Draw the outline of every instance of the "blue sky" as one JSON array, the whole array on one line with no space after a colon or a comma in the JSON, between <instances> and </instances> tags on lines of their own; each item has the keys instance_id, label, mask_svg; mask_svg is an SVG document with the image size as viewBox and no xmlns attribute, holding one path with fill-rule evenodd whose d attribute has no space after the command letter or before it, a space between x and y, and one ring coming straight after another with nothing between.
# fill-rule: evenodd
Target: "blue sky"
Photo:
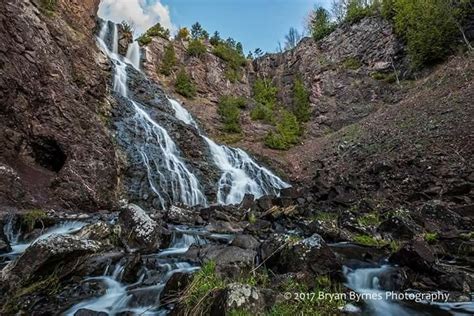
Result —
<instances>
[{"instance_id":1,"label":"blue sky","mask_svg":"<svg viewBox=\"0 0 474 316\"><path fill-rule=\"evenodd\" d=\"M232 37L243 44L245 52L259 48L265 51L275 51L279 41L283 44L285 35L291 26L303 31L305 18L316 3L328 7L331 0L102 0L101 7L99 11L100 16L119 22L123 20L131 20L139 32L144 30L158 21L166 26L174 29L184 26L190 27L194 22L199 21L204 28L211 34L217 29L223 38Z\"/></svg>"}]
</instances>

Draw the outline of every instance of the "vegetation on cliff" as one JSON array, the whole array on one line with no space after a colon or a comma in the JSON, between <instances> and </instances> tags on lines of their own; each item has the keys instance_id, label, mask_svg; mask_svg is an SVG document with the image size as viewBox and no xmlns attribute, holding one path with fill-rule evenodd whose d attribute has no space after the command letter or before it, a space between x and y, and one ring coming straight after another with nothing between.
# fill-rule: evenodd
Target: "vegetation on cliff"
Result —
<instances>
[{"instance_id":1,"label":"vegetation on cliff","mask_svg":"<svg viewBox=\"0 0 474 316\"><path fill-rule=\"evenodd\" d=\"M187 98L194 98L196 95L196 88L194 83L192 79L186 72L184 68L181 68L181 69L178 73L176 78L175 85L176 92Z\"/></svg>"}]
</instances>

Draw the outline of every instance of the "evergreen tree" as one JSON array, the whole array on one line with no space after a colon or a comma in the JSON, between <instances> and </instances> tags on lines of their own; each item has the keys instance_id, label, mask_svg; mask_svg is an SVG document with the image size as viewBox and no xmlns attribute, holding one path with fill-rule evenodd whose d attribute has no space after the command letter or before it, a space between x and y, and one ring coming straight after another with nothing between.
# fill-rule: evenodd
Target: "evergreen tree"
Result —
<instances>
[{"instance_id":1,"label":"evergreen tree","mask_svg":"<svg viewBox=\"0 0 474 316\"><path fill-rule=\"evenodd\" d=\"M215 31L213 35L210 39L210 44L214 46L216 46L223 40L220 37L220 35L218 31Z\"/></svg>"},{"instance_id":2,"label":"evergreen tree","mask_svg":"<svg viewBox=\"0 0 474 316\"><path fill-rule=\"evenodd\" d=\"M176 57L174 47L172 43L170 43L165 49L163 59L161 64L160 71L163 74L167 76L171 75L173 67L176 65Z\"/></svg>"},{"instance_id":3,"label":"evergreen tree","mask_svg":"<svg viewBox=\"0 0 474 316\"><path fill-rule=\"evenodd\" d=\"M191 30L191 37L194 39L200 39L202 36L203 29L199 22L196 22L196 23L192 25Z\"/></svg>"}]
</instances>

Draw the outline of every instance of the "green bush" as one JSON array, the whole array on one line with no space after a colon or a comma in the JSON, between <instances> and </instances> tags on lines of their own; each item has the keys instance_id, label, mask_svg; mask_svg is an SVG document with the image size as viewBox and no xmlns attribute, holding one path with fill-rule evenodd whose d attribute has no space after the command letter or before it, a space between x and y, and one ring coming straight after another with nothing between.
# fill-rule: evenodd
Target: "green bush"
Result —
<instances>
[{"instance_id":1,"label":"green bush","mask_svg":"<svg viewBox=\"0 0 474 316\"><path fill-rule=\"evenodd\" d=\"M453 0L394 0L394 18L395 28L398 34L406 40L408 52L411 58L413 68L419 68L424 65L432 63L440 60L450 53L450 47L454 40L458 32L456 24L457 20L461 18L461 10L455 7Z\"/></svg>"},{"instance_id":2,"label":"green bush","mask_svg":"<svg viewBox=\"0 0 474 316\"><path fill-rule=\"evenodd\" d=\"M165 39L169 39L170 35L170 31L169 30L162 27L160 23L157 23L149 29L141 36L138 39L139 44L143 46L148 44L151 42L153 37L161 37Z\"/></svg>"},{"instance_id":3,"label":"green bush","mask_svg":"<svg viewBox=\"0 0 474 316\"><path fill-rule=\"evenodd\" d=\"M184 69L183 67L178 73L177 76L175 84L175 88L178 93L187 98L192 98L196 96L196 88L192 80L187 74Z\"/></svg>"},{"instance_id":4,"label":"green bush","mask_svg":"<svg viewBox=\"0 0 474 316\"><path fill-rule=\"evenodd\" d=\"M366 0L350 0L348 3L346 8L345 21L351 23L355 23L361 20L366 17L374 14L374 6L368 5ZM376 3L378 2L373 2Z\"/></svg>"},{"instance_id":5,"label":"green bush","mask_svg":"<svg viewBox=\"0 0 474 316\"><path fill-rule=\"evenodd\" d=\"M246 102L244 98L231 96L224 96L220 98L218 109L218 113L224 126L223 131L230 133L241 133L240 118L240 109L246 107Z\"/></svg>"},{"instance_id":6,"label":"green bush","mask_svg":"<svg viewBox=\"0 0 474 316\"><path fill-rule=\"evenodd\" d=\"M254 84L253 89L253 97L257 104L255 108L251 111L250 115L253 120L260 120L264 121L268 123L273 123L274 119L273 113L276 107L277 99L277 89L269 80L263 79L257 79Z\"/></svg>"},{"instance_id":7,"label":"green bush","mask_svg":"<svg viewBox=\"0 0 474 316\"><path fill-rule=\"evenodd\" d=\"M40 10L49 15L52 15L55 10L57 9L58 1L59 0L41 0L40 3Z\"/></svg>"},{"instance_id":8,"label":"green bush","mask_svg":"<svg viewBox=\"0 0 474 316\"><path fill-rule=\"evenodd\" d=\"M202 42L200 39L193 39L189 44L187 50L188 55L196 57L200 57L206 53L206 47Z\"/></svg>"},{"instance_id":9,"label":"green bush","mask_svg":"<svg viewBox=\"0 0 474 316\"><path fill-rule=\"evenodd\" d=\"M330 21L330 15L328 11L322 7L319 7L313 11L309 26L312 36L315 40L319 40L325 37L331 33L335 28L335 24Z\"/></svg>"},{"instance_id":10,"label":"green bush","mask_svg":"<svg viewBox=\"0 0 474 316\"><path fill-rule=\"evenodd\" d=\"M297 143L301 132L299 122L294 114L285 110L282 110L281 118L277 124L275 132L271 132L266 136L265 141L265 145L273 149L284 150L288 149L293 145Z\"/></svg>"},{"instance_id":11,"label":"green bush","mask_svg":"<svg viewBox=\"0 0 474 316\"><path fill-rule=\"evenodd\" d=\"M217 56L222 59L227 63L226 78L233 83L234 83L241 79L242 75L241 67L246 65L247 60L243 54L242 49L242 44L237 42L230 37L225 43L220 38L218 32L215 32L211 40L211 44L214 46L213 53Z\"/></svg>"},{"instance_id":12,"label":"green bush","mask_svg":"<svg viewBox=\"0 0 474 316\"><path fill-rule=\"evenodd\" d=\"M306 89L301 78L296 78L294 82L293 91L293 112L297 118L299 122L306 122L309 120L311 112L310 111L310 106L309 93Z\"/></svg>"},{"instance_id":13,"label":"green bush","mask_svg":"<svg viewBox=\"0 0 474 316\"><path fill-rule=\"evenodd\" d=\"M355 70L359 69L362 65L360 61L356 58L352 57L347 57L343 62L343 67L346 69Z\"/></svg>"},{"instance_id":14,"label":"green bush","mask_svg":"<svg viewBox=\"0 0 474 316\"><path fill-rule=\"evenodd\" d=\"M165 49L163 59L160 68L160 72L165 75L167 76L171 75L173 67L176 65L176 57L174 47L172 43L170 43Z\"/></svg>"}]
</instances>

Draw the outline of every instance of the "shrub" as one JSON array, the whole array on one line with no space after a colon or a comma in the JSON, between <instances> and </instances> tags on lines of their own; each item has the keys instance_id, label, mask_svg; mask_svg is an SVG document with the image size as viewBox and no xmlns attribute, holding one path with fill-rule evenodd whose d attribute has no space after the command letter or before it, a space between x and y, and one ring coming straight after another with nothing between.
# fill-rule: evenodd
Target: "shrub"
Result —
<instances>
[{"instance_id":1,"label":"shrub","mask_svg":"<svg viewBox=\"0 0 474 316\"><path fill-rule=\"evenodd\" d=\"M310 110L309 93L306 89L301 78L296 78L294 82L293 91L293 112L297 118L299 122L307 122L310 117Z\"/></svg>"},{"instance_id":2,"label":"shrub","mask_svg":"<svg viewBox=\"0 0 474 316\"><path fill-rule=\"evenodd\" d=\"M274 119L273 112L276 106L277 100L277 89L269 80L263 79L257 79L254 84L253 89L253 97L257 104L257 106L251 111L250 115L253 120L260 120L264 121L268 123L273 123Z\"/></svg>"},{"instance_id":3,"label":"shrub","mask_svg":"<svg viewBox=\"0 0 474 316\"><path fill-rule=\"evenodd\" d=\"M387 244L387 242L383 240L379 240L372 236L368 235L356 235L353 239L354 242L363 245L368 246L372 246L379 247L383 246Z\"/></svg>"},{"instance_id":4,"label":"shrub","mask_svg":"<svg viewBox=\"0 0 474 316\"><path fill-rule=\"evenodd\" d=\"M167 76L171 75L173 67L176 65L176 57L174 47L172 43L170 43L165 49L163 59L161 64L160 71L163 74Z\"/></svg>"},{"instance_id":5,"label":"shrub","mask_svg":"<svg viewBox=\"0 0 474 316\"><path fill-rule=\"evenodd\" d=\"M206 53L206 48L202 41L198 39L193 39L189 44L187 49L187 53L191 56L197 57L201 57L202 55Z\"/></svg>"},{"instance_id":6,"label":"shrub","mask_svg":"<svg viewBox=\"0 0 474 316\"><path fill-rule=\"evenodd\" d=\"M280 150L284 150L288 149L293 145L297 143L300 135L301 135L300 127L296 116L292 113L282 109L282 114L280 119L276 127L276 132L271 132L266 136L265 141L265 145L271 148Z\"/></svg>"},{"instance_id":7,"label":"shrub","mask_svg":"<svg viewBox=\"0 0 474 316\"><path fill-rule=\"evenodd\" d=\"M220 58L227 62L231 67L236 68L247 65L246 64L246 58L236 49L229 44L227 43L223 43L221 42L214 47L213 53Z\"/></svg>"},{"instance_id":8,"label":"shrub","mask_svg":"<svg viewBox=\"0 0 474 316\"><path fill-rule=\"evenodd\" d=\"M169 39L170 35L170 31L169 30L162 27L160 23L157 23L149 29L139 38L138 39L139 44L143 46L149 44L152 40L153 37L161 37L165 39Z\"/></svg>"},{"instance_id":9,"label":"shrub","mask_svg":"<svg viewBox=\"0 0 474 316\"><path fill-rule=\"evenodd\" d=\"M453 6L453 1L449 0L394 0L394 8L395 14L394 18L395 28L398 34L406 40L408 52L411 58L413 68L419 68L424 65L441 60L450 52L450 47L457 33L456 21L461 17L461 11Z\"/></svg>"},{"instance_id":10,"label":"shrub","mask_svg":"<svg viewBox=\"0 0 474 316\"><path fill-rule=\"evenodd\" d=\"M309 28L311 32L312 36L315 40L319 40L325 37L331 33L335 28L335 24L331 22L329 12L322 7L319 7L313 11L311 15L310 23Z\"/></svg>"},{"instance_id":11,"label":"shrub","mask_svg":"<svg viewBox=\"0 0 474 316\"><path fill-rule=\"evenodd\" d=\"M178 93L187 98L192 98L196 96L196 88L192 80L187 74L184 69L183 67L178 73L177 76L175 84L175 88Z\"/></svg>"},{"instance_id":12,"label":"shrub","mask_svg":"<svg viewBox=\"0 0 474 316\"><path fill-rule=\"evenodd\" d=\"M257 120L264 121L267 123L272 124L273 122L273 111L269 108L261 104L257 104L257 106L250 112L250 116L252 120Z\"/></svg>"},{"instance_id":13,"label":"shrub","mask_svg":"<svg viewBox=\"0 0 474 316\"><path fill-rule=\"evenodd\" d=\"M49 15L51 15L57 8L58 0L41 0L40 3L40 9L45 13Z\"/></svg>"},{"instance_id":14,"label":"shrub","mask_svg":"<svg viewBox=\"0 0 474 316\"><path fill-rule=\"evenodd\" d=\"M218 112L224 125L223 131L230 133L241 133L240 118L240 109L245 107L246 103L245 99L240 97L228 96L222 96L219 102Z\"/></svg>"},{"instance_id":15,"label":"shrub","mask_svg":"<svg viewBox=\"0 0 474 316\"><path fill-rule=\"evenodd\" d=\"M367 213L369 214L365 214L357 218L357 221L359 225L364 227L371 226L378 226L381 222L380 217L378 213Z\"/></svg>"},{"instance_id":16,"label":"shrub","mask_svg":"<svg viewBox=\"0 0 474 316\"><path fill-rule=\"evenodd\" d=\"M348 57L350 58L346 58L343 62L343 66L345 69L356 70L360 68L361 66L361 62L357 59L353 57Z\"/></svg>"},{"instance_id":17,"label":"shrub","mask_svg":"<svg viewBox=\"0 0 474 316\"><path fill-rule=\"evenodd\" d=\"M423 237L426 242L430 244L433 244L437 242L439 238L438 233L434 232L432 233L428 232L424 234Z\"/></svg>"},{"instance_id":18,"label":"shrub","mask_svg":"<svg viewBox=\"0 0 474 316\"><path fill-rule=\"evenodd\" d=\"M361 20L365 17L372 15L374 12L372 9L373 7L367 4L368 3L364 0L350 0L348 3L346 8L345 21L351 23L355 23Z\"/></svg>"},{"instance_id":19,"label":"shrub","mask_svg":"<svg viewBox=\"0 0 474 316\"><path fill-rule=\"evenodd\" d=\"M176 35L176 39L179 40L188 40L190 35L189 30L185 27L179 29Z\"/></svg>"},{"instance_id":20,"label":"shrub","mask_svg":"<svg viewBox=\"0 0 474 316\"><path fill-rule=\"evenodd\" d=\"M218 31L215 31L213 35L210 39L210 44L214 46L216 46L223 41L221 40L223 39L221 39Z\"/></svg>"}]
</instances>

